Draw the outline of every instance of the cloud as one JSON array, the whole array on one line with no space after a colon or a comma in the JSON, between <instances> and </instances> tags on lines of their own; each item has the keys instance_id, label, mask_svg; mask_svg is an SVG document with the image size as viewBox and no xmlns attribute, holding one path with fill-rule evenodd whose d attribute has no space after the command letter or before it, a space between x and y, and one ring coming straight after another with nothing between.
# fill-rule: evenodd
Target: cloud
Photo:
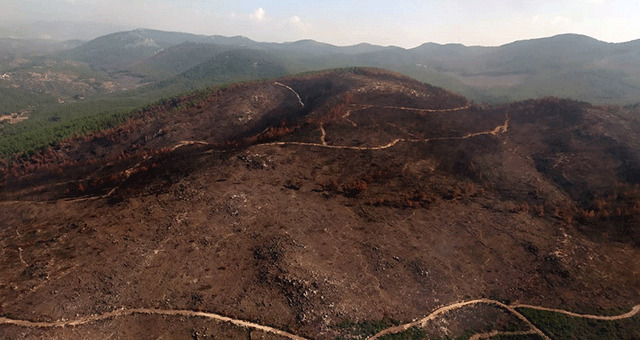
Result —
<instances>
[{"instance_id":1,"label":"cloud","mask_svg":"<svg viewBox=\"0 0 640 340\"><path fill-rule=\"evenodd\" d=\"M604 2L604 0L589 0L589 1L591 4L602 5Z\"/></svg>"},{"instance_id":2,"label":"cloud","mask_svg":"<svg viewBox=\"0 0 640 340\"><path fill-rule=\"evenodd\" d=\"M257 9L250 15L250 17L251 19L256 22L262 22L266 20L267 18L266 11L261 7Z\"/></svg>"},{"instance_id":3,"label":"cloud","mask_svg":"<svg viewBox=\"0 0 640 340\"><path fill-rule=\"evenodd\" d=\"M296 15L292 15L288 17L276 17L269 15L265 9L260 7L250 13L240 13L232 12L227 15L227 18L236 23L250 24L250 26L256 27L260 27L260 30L278 30L285 29L291 32L295 31L299 33L305 33L312 29L312 25L302 20L300 16Z\"/></svg>"},{"instance_id":4,"label":"cloud","mask_svg":"<svg viewBox=\"0 0 640 340\"><path fill-rule=\"evenodd\" d=\"M303 22L301 21L300 17L293 15L295 16L293 16L287 20L289 21L289 22L295 25L295 24L299 24Z\"/></svg>"},{"instance_id":5,"label":"cloud","mask_svg":"<svg viewBox=\"0 0 640 340\"><path fill-rule=\"evenodd\" d=\"M295 15L288 18L285 22L288 24L293 26L298 29L305 31L312 28L311 24L302 21L302 20L299 16Z\"/></svg>"}]
</instances>

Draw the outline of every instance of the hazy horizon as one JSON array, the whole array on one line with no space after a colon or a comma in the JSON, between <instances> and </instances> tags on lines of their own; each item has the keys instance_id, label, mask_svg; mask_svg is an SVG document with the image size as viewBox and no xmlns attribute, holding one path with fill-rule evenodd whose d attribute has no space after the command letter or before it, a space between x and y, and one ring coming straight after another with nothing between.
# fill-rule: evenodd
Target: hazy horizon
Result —
<instances>
[{"instance_id":1,"label":"hazy horizon","mask_svg":"<svg viewBox=\"0 0 640 340\"><path fill-rule=\"evenodd\" d=\"M290 1L248 1L241 3L195 0L187 2L174 0L149 1L145 0L54 0L38 4L25 0L0 0L0 18L5 26L23 26L38 22L86 22L117 26L130 29L142 28L210 35L245 36L253 40L265 42L287 42L309 39L340 46L368 43L378 45L412 48L427 42L463 44L469 46L497 46L520 40L534 39L568 33L586 35L605 42L625 42L639 39L638 30L631 29L640 21L640 4L627 0L612 1L602 0L495 0L483 3L467 0L442 0L425 3L411 0L400 3L383 1L358 1L342 2L314 1L302 3Z\"/></svg>"}]
</instances>

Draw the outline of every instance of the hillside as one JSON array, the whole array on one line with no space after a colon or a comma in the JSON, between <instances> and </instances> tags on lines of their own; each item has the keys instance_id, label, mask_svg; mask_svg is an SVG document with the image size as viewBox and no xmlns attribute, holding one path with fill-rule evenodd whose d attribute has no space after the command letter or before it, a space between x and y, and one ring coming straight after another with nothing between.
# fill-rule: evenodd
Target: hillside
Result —
<instances>
[{"instance_id":1,"label":"hillside","mask_svg":"<svg viewBox=\"0 0 640 340\"><path fill-rule=\"evenodd\" d=\"M30 111L29 117L17 126L0 131L0 154L19 152L29 154L69 136L113 124L114 116L121 117L136 108L191 91L238 81L243 81L336 68L353 67L377 67L401 73L416 79L460 94L477 103L504 103L516 100L538 99L550 96L588 102L597 105L634 105L640 97L640 58L640 44L636 41L613 44L578 35L569 34L546 38L518 41L498 47L488 47L427 43L412 49L377 46L364 43L351 46L336 46L311 40L280 43L257 42L242 36L211 36L143 29L136 29L102 36L88 42L15 39L0 39L0 89L19 94L19 98L0 102L0 112L9 114ZM224 51L236 56L238 60L219 59ZM258 62L255 67L247 61Z\"/></svg>"},{"instance_id":2,"label":"hillside","mask_svg":"<svg viewBox=\"0 0 640 340\"><path fill-rule=\"evenodd\" d=\"M163 50L155 54L151 57L137 62L130 66L129 70L133 73L146 78L161 80L175 76L210 59L215 55L231 48L225 45L221 45L185 42Z\"/></svg>"},{"instance_id":3,"label":"hillside","mask_svg":"<svg viewBox=\"0 0 640 340\"><path fill-rule=\"evenodd\" d=\"M146 30L137 30L114 34L96 39L67 53L66 57L90 63L93 67L103 69L121 69L132 63L137 63L172 45L177 45L188 41L261 51L276 57L286 56L292 68L299 72L337 67L367 66L383 68L403 73L421 81L426 81L466 95L475 100L497 102L554 96L604 104L626 104L635 103L640 95L639 69L638 58L640 47L636 42L620 43L606 43L586 36L567 34L552 37L519 41L496 47L465 46L460 44L445 44L427 43L412 49L361 44L352 46L336 46L311 40L304 40L288 43L269 43L257 42L244 37L200 36L181 33ZM186 49L182 55L173 53L173 63L178 63L182 60L205 59L193 50ZM170 64L172 58L163 58ZM202 54L207 55L208 51L203 50Z\"/></svg>"},{"instance_id":4,"label":"hillside","mask_svg":"<svg viewBox=\"0 0 640 340\"><path fill-rule=\"evenodd\" d=\"M236 49L219 53L207 60L181 73L178 78L193 82L209 82L214 81L218 83L230 83L245 80L271 78L286 75L288 72L286 68L286 62L273 56L270 54L258 51L242 49Z\"/></svg>"},{"instance_id":5,"label":"hillside","mask_svg":"<svg viewBox=\"0 0 640 340\"><path fill-rule=\"evenodd\" d=\"M638 111L552 98L492 106L476 105L460 95L381 69L347 69L230 86L151 105L111 129L70 139L23 162L3 165L0 191L1 245L6 259L0 266L0 332L12 338L93 338L111 334L118 338L170 338L363 339L375 334L413 339L504 335L518 338L567 339L567 328L596 339L637 338L640 321L633 306L640 303L639 142Z\"/></svg>"},{"instance_id":6,"label":"hillside","mask_svg":"<svg viewBox=\"0 0 640 340\"><path fill-rule=\"evenodd\" d=\"M144 29L137 29L132 31L120 32L111 34L97 38L73 49L66 51L62 54L63 57L88 63L94 68L103 70L118 69L124 67L133 62L150 57L164 48L166 48L190 41L196 42L204 37L192 34L175 32L168 32Z\"/></svg>"}]
</instances>

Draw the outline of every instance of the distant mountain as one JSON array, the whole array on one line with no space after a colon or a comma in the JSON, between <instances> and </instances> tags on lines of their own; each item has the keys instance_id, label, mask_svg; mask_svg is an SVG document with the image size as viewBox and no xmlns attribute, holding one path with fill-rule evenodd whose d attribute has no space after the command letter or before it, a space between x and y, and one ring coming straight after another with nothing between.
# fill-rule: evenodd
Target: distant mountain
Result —
<instances>
[{"instance_id":1,"label":"distant mountain","mask_svg":"<svg viewBox=\"0 0 640 340\"><path fill-rule=\"evenodd\" d=\"M65 54L64 57L90 63L94 68L106 70L111 69L125 69L132 64L147 63L142 60L152 57L165 49L188 42L221 46L230 46L234 48L250 48L275 53L287 53L301 58L320 55L324 56L340 54L352 55L384 50L384 47L367 44L341 47L309 40L284 43L267 43L257 42L243 36L226 37L217 35L211 36L143 29L137 29L132 31L120 32L111 34L97 38ZM201 59L210 56L206 47L200 49L203 55L197 56L197 49L182 48L171 55L176 59L191 58ZM168 60L173 57L166 56L163 60Z\"/></svg>"},{"instance_id":2,"label":"distant mountain","mask_svg":"<svg viewBox=\"0 0 640 340\"><path fill-rule=\"evenodd\" d=\"M211 58L218 53L234 48L234 46L203 43L186 42L161 50L149 58L136 62L128 69L135 74L158 79L162 79L175 76Z\"/></svg>"},{"instance_id":3,"label":"distant mountain","mask_svg":"<svg viewBox=\"0 0 640 340\"><path fill-rule=\"evenodd\" d=\"M479 97L471 93L480 89L483 97L507 100L557 96L600 103L632 102L640 97L640 58L640 43L633 42L620 44L607 43L586 36L573 34L566 34L547 38L518 41L497 47L468 47L461 45L448 45L426 44L410 50L417 67L411 68L405 67L404 72L424 81L435 74L451 78L447 82L459 82L454 88L442 84L436 84L477 99Z\"/></svg>"},{"instance_id":4,"label":"distant mountain","mask_svg":"<svg viewBox=\"0 0 640 340\"><path fill-rule=\"evenodd\" d=\"M196 83L215 83L219 84L246 80L278 77L288 74L285 61L279 59L268 53L260 51L248 49L238 49L222 52L217 54L212 58L191 68L180 74L177 78Z\"/></svg>"},{"instance_id":5,"label":"distant mountain","mask_svg":"<svg viewBox=\"0 0 640 340\"><path fill-rule=\"evenodd\" d=\"M251 50L275 57L286 57L288 71L297 72L352 66L378 67L403 73L421 81L444 87L478 101L499 101L556 96L598 103L636 103L640 97L640 40L624 43L607 43L583 35L565 34L547 38L524 40L495 47L466 46L459 44L445 44L427 43L411 49L363 44L351 46L336 46L311 40L282 43L269 43L257 42L243 36L227 37L139 29L102 36L61 55L66 58L87 62L95 69L111 71L126 70L154 81L170 78L210 58L219 51L240 48L245 49L245 55Z\"/></svg>"},{"instance_id":6,"label":"distant mountain","mask_svg":"<svg viewBox=\"0 0 640 340\"><path fill-rule=\"evenodd\" d=\"M356 45L342 47L316 41L309 39L292 42L282 43L274 43L261 45L261 46L272 49L302 54L327 55L338 54L346 54L350 55L364 53L380 51L386 48L384 47L364 43Z\"/></svg>"},{"instance_id":7,"label":"distant mountain","mask_svg":"<svg viewBox=\"0 0 640 340\"><path fill-rule=\"evenodd\" d=\"M227 37L218 35L214 35L203 38L201 42L206 43L210 43L220 45L228 45L242 47L254 47L262 44L243 36L239 36Z\"/></svg>"},{"instance_id":8,"label":"distant mountain","mask_svg":"<svg viewBox=\"0 0 640 340\"><path fill-rule=\"evenodd\" d=\"M189 41L197 41L202 40L204 36L185 33L157 31L158 30L137 29L132 31L114 33L97 38L64 54L65 57L89 63L93 68L105 70L123 68L134 62L150 57L163 49Z\"/></svg>"}]
</instances>

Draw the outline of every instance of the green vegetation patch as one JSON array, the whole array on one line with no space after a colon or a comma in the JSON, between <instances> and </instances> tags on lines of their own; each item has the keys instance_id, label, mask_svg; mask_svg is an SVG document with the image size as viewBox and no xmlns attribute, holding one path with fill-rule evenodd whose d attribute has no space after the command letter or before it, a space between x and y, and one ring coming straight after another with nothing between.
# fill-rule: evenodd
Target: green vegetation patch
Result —
<instances>
[{"instance_id":1,"label":"green vegetation patch","mask_svg":"<svg viewBox=\"0 0 640 340\"><path fill-rule=\"evenodd\" d=\"M538 310L525 308L518 308L518 311L531 321L538 328L553 339L572 340L589 340L640 339L640 316L637 315L631 318L612 321L596 320L572 317L559 313Z\"/></svg>"},{"instance_id":2,"label":"green vegetation patch","mask_svg":"<svg viewBox=\"0 0 640 340\"><path fill-rule=\"evenodd\" d=\"M427 339L427 334L422 328L413 327L403 332L393 334L389 334L382 337L379 339L386 340L418 340Z\"/></svg>"},{"instance_id":3,"label":"green vegetation patch","mask_svg":"<svg viewBox=\"0 0 640 340\"><path fill-rule=\"evenodd\" d=\"M0 115L3 115L13 113L17 113L21 110L24 110L30 107L57 103L57 101L54 97L41 93L35 93L13 88L0 88Z\"/></svg>"},{"instance_id":4,"label":"green vegetation patch","mask_svg":"<svg viewBox=\"0 0 640 340\"><path fill-rule=\"evenodd\" d=\"M61 141L70 137L114 127L120 125L130 117L153 105L162 105L175 101L166 97L181 97L174 94L168 96L163 92L157 91L139 90L136 95L131 95L131 92L111 94L80 102L65 104L58 104L39 107L33 110L28 119L17 124L5 125L0 130L0 158L9 156L18 153L29 156L42 149L56 145ZM189 96L192 101L181 103L177 100L175 110L181 110L200 102L224 86L194 91L185 96Z\"/></svg>"},{"instance_id":5,"label":"green vegetation patch","mask_svg":"<svg viewBox=\"0 0 640 340\"><path fill-rule=\"evenodd\" d=\"M377 321L371 320L364 321L360 322L355 322L348 319L344 320L333 327L343 333L351 336L349 337L363 338L363 339L376 334L385 329L391 327L400 325L400 321L391 319L385 319ZM399 339L405 339L403 338L396 338Z\"/></svg>"}]
</instances>

